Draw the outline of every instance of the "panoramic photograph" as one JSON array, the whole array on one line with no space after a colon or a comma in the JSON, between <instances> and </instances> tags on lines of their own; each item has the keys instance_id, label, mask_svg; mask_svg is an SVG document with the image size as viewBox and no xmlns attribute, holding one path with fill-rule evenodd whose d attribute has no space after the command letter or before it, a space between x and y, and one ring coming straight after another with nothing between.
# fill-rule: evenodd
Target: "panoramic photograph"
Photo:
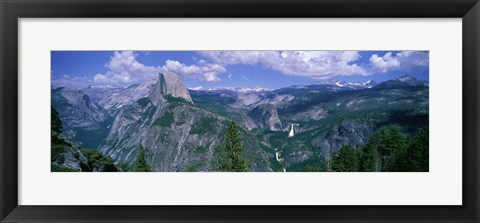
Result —
<instances>
[{"instance_id":1,"label":"panoramic photograph","mask_svg":"<svg viewBox=\"0 0 480 223\"><path fill-rule=\"evenodd\" d=\"M51 172L429 172L429 51L423 51L246 51L208 51L51 51Z\"/></svg>"}]
</instances>

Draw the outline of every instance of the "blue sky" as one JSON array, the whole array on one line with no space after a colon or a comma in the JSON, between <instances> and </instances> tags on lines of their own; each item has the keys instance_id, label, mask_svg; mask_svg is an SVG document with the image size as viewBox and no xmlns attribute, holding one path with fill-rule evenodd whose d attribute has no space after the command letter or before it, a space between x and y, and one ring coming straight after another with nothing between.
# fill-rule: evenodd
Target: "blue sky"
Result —
<instances>
[{"instance_id":1,"label":"blue sky","mask_svg":"<svg viewBox=\"0 0 480 223\"><path fill-rule=\"evenodd\" d=\"M429 80L429 51L423 51L51 51L51 62L52 87L63 87L84 88L92 85L103 86L127 86L143 82L156 77L159 72L169 71L178 74L188 88L201 87L258 87L274 89L292 85L307 84L329 80L349 81L353 82L373 80L379 82L395 78L407 74L422 80Z\"/></svg>"}]
</instances>

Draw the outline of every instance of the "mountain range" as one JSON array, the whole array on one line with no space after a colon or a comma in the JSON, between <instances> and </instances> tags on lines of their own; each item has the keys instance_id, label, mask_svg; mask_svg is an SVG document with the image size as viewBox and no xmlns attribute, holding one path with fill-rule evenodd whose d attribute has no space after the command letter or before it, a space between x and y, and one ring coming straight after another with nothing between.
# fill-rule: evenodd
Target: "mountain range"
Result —
<instances>
[{"instance_id":1,"label":"mountain range","mask_svg":"<svg viewBox=\"0 0 480 223\"><path fill-rule=\"evenodd\" d=\"M62 135L81 146L96 149L106 156L111 157L116 164L133 165L140 144L145 148L148 162L154 171L215 171L227 126L230 121L238 123L241 137L252 166L252 171L268 172L273 171L300 171L307 164L313 162L329 162L332 155L344 145L355 146L366 142L375 131L385 125L396 124L402 127L406 133L412 133L428 124L429 104L428 82L422 82L409 75L380 83L374 81L360 82L343 82L334 80L304 85L296 85L279 89L249 88L196 88L188 89L176 74L168 72L159 74L157 78L144 83L125 87L94 86L83 89L60 88L52 89L52 106L58 113L63 126ZM71 164L58 164L68 168Z\"/></svg>"}]
</instances>

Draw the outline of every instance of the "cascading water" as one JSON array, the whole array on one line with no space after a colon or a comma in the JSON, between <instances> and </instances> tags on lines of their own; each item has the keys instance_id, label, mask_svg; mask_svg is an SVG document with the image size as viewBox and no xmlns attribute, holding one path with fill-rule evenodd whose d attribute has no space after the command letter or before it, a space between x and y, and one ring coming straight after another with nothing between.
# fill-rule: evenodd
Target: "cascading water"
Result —
<instances>
[{"instance_id":1,"label":"cascading water","mask_svg":"<svg viewBox=\"0 0 480 223\"><path fill-rule=\"evenodd\" d=\"M294 125L296 124L291 124L291 129L289 133L288 137L293 137L294 135Z\"/></svg>"}]
</instances>

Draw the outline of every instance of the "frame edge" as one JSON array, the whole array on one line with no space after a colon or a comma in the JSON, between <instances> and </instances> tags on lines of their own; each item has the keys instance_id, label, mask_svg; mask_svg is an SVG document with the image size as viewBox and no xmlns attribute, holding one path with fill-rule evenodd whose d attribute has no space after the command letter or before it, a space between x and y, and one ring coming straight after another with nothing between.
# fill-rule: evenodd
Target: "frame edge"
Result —
<instances>
[{"instance_id":1,"label":"frame edge","mask_svg":"<svg viewBox=\"0 0 480 223\"><path fill-rule=\"evenodd\" d=\"M18 116L18 93L16 89L18 85L17 75L18 43L18 32L17 19L23 14L14 10L10 11L7 9L11 6L15 9L18 5L13 6L11 1L0 0L0 25L0 44L3 48L0 53L0 65L1 69L0 82L0 144L1 148L0 155L0 182L1 180L0 191L1 198L0 205L0 222L13 222L29 220L27 216L23 217L16 215L32 209L25 207L18 206L18 167L17 154L14 148L18 148L17 139L18 128L17 124ZM478 150L478 132L480 124L479 113L479 92L480 80L478 76L480 69L480 49L479 30L480 6L477 2L464 16L463 25L463 78L462 82L465 88L462 89L464 113L463 117L464 131L463 138L471 140L468 145L464 139L464 150L468 147L474 151L473 156L467 156L463 152L463 160L467 162L469 168L475 171L469 172L465 171L466 166L463 167L464 189L463 197L465 210L468 215L461 220L456 220L452 222L479 222L478 208L480 197L480 188L478 184L480 175L479 168L480 154ZM48 13L37 13L26 11L25 15L45 17ZM465 103L472 103L475 108L467 113ZM476 196L465 196L467 190L476 191ZM462 1L464 8L473 1ZM472 74L472 78L466 78L466 73ZM469 34L476 36L468 38L466 29ZM51 219L40 219L44 221L51 221ZM472 97L466 100L467 94ZM471 133L465 130L476 130ZM25 0L20 3L27 4ZM64 12L56 16L61 16ZM131 220L127 222L136 222ZM46 216L40 214L38 216Z\"/></svg>"}]
</instances>

